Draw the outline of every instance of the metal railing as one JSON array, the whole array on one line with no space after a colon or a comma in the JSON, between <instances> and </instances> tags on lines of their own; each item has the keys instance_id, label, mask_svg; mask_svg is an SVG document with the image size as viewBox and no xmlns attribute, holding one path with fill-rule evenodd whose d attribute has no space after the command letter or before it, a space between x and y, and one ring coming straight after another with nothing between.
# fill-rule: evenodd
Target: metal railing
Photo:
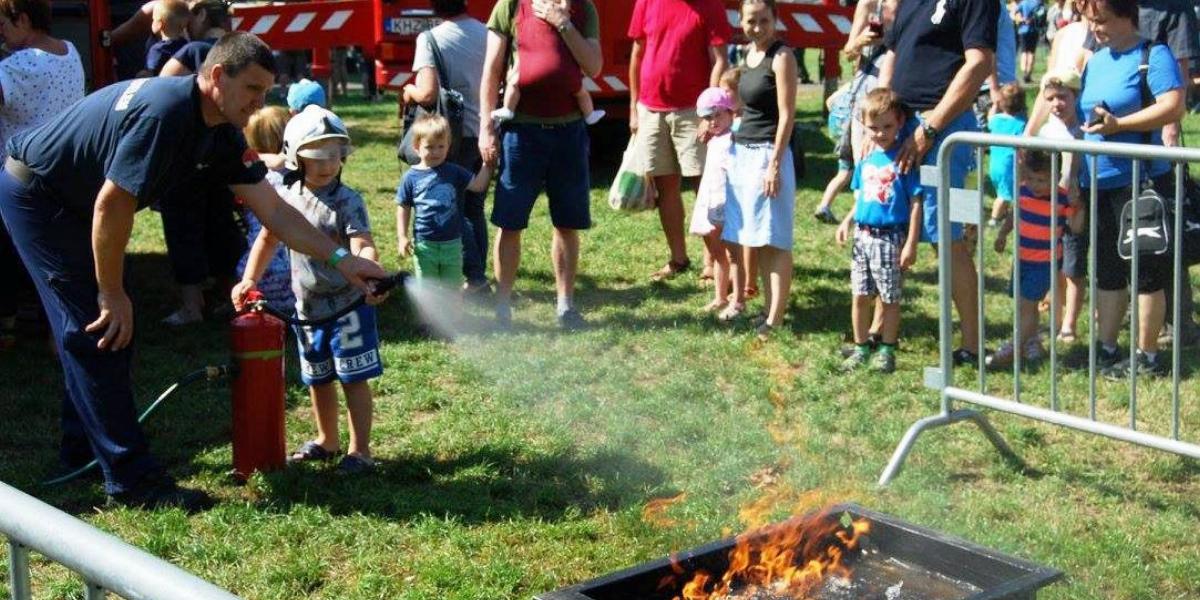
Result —
<instances>
[{"instance_id":1,"label":"metal railing","mask_svg":"<svg viewBox=\"0 0 1200 600\"><path fill-rule=\"evenodd\" d=\"M1190 284L1182 259L1183 209L1174 210L1173 262L1173 350L1171 354L1171 437L1138 431L1138 369L1130 368L1127 427L1101 421L1097 417L1097 375L1096 270L1098 190L1096 184L1096 156L1101 155L1132 159L1132 198L1139 197L1140 160L1170 161L1174 171L1174 198L1183 198L1186 163L1200 163L1200 150L1124 143L1060 140L963 132L950 135L940 147L936 166L922 168L922 182L929 186L934 178L938 188L939 265L938 280L940 303L939 342L940 366L925 369L925 386L941 391L941 412L916 422L907 430L878 481L885 486L897 475L920 435L927 430L967 420L976 424L1002 455L1020 461L980 410L954 407L955 402L992 409L1050 424L1189 457L1200 459L1200 445L1180 439L1181 319L1181 294ZM1014 270L1013 276L1014 326L1013 396L1010 400L989 394L984 356L984 236L981 228L977 237L978 291L976 306L979 321L977 390L955 387L953 367L951 221L980 225L984 223L983 147L998 146L1052 152L1051 167L1052 194L1050 215L1051 299L1058 299L1058 193L1060 151L1073 154L1075 161L1088 160L1091 181L1088 207L1088 300L1085 314L1090 320L1088 340L1088 414L1085 418L1061 410L1059 399L1059 359L1055 331L1051 332L1049 360L1050 382L1048 408L1022 402L1022 360L1020 301L1019 218L1019 193L1012 203ZM974 146L979 184L976 190L951 189L949 155L959 145ZM1129 361L1137 361L1138 315L1139 235L1132 235L1131 268L1131 332ZM1052 328L1058 321L1056 300L1050 302ZM1014 182L1020 183L1019 163L1014 169Z\"/></svg>"},{"instance_id":2,"label":"metal railing","mask_svg":"<svg viewBox=\"0 0 1200 600\"><path fill-rule=\"evenodd\" d=\"M192 574L132 546L36 499L6 484L0 483L0 533L7 537L9 554L9 581L12 600L28 600L32 597L29 554L32 550L77 573L83 578L86 600L102 600L109 593L132 600L239 600L236 596Z\"/></svg>"}]
</instances>

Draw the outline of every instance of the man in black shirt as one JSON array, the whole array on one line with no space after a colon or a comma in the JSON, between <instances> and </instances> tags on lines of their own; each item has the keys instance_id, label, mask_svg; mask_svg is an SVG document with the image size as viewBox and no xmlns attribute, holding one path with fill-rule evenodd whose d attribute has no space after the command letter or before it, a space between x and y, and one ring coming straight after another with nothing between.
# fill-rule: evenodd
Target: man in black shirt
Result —
<instances>
[{"instance_id":1,"label":"man in black shirt","mask_svg":"<svg viewBox=\"0 0 1200 600\"><path fill-rule=\"evenodd\" d=\"M980 88L994 66L999 6L998 0L903 0L899 5L893 27L884 38L890 54L885 61L880 83L893 89L915 114L906 124L905 141L897 162L903 171L936 163L939 145L951 132L976 130L977 124L970 108ZM977 273L969 245L963 241L961 225L954 224L952 234L952 296L962 324L962 344L954 353L955 364L976 363L979 332L975 303L977 296ZM958 146L950 156L951 187L963 187L967 173L974 167L970 146ZM925 186L923 240L937 243L937 186Z\"/></svg>"}]
</instances>

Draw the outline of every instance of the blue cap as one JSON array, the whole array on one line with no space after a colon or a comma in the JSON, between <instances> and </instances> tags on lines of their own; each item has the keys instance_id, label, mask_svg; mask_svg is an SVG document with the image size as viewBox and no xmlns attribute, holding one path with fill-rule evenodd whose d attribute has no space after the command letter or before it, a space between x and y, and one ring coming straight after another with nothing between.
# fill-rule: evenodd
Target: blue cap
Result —
<instances>
[{"instance_id":1,"label":"blue cap","mask_svg":"<svg viewBox=\"0 0 1200 600\"><path fill-rule=\"evenodd\" d=\"M288 87L287 103L290 110L297 113L301 112L306 107L310 105L315 105L325 108L327 105L325 92L322 86L317 82L307 79L302 79Z\"/></svg>"}]
</instances>

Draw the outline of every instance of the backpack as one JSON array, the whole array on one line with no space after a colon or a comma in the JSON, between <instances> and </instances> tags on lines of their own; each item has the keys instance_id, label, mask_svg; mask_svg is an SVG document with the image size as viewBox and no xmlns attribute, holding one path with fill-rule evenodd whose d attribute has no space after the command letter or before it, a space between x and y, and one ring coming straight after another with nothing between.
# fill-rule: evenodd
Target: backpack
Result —
<instances>
[{"instance_id":1,"label":"backpack","mask_svg":"<svg viewBox=\"0 0 1200 600\"><path fill-rule=\"evenodd\" d=\"M397 157L409 165L419 164L420 159L413 147L413 123L423 115L440 115L446 118L450 126L451 134L450 146L452 155L460 148L463 135L463 124L465 112L465 100L460 92L448 88L449 74L432 30L426 32L425 37L432 53L439 80L439 88L436 101L431 109L415 104L406 107L403 118L403 127L404 133L397 145Z\"/></svg>"}]
</instances>

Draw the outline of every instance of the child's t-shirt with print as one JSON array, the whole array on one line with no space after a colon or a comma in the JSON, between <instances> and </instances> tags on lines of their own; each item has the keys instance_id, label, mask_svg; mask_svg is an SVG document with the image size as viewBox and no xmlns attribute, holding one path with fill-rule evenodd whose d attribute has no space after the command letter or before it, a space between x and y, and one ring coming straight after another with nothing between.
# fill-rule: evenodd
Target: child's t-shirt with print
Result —
<instances>
[{"instance_id":1,"label":"child's t-shirt with print","mask_svg":"<svg viewBox=\"0 0 1200 600\"><path fill-rule=\"evenodd\" d=\"M283 199L300 212L312 226L344 248L349 248L350 238L371 233L364 201L356 191L337 181L316 190L311 190L298 180L286 187ZM301 319L319 319L335 313L357 299L360 292L347 281L338 270L325 260L291 250L291 266L292 288L297 300L296 309Z\"/></svg>"},{"instance_id":2,"label":"child's t-shirt with print","mask_svg":"<svg viewBox=\"0 0 1200 600\"><path fill-rule=\"evenodd\" d=\"M456 164L444 162L433 169L414 166L405 173L397 190L396 199L397 204L414 208L414 239L418 241L444 242L461 239L463 223L461 206L463 194L474 176L467 170Z\"/></svg>"},{"instance_id":3,"label":"child's t-shirt with print","mask_svg":"<svg viewBox=\"0 0 1200 600\"><path fill-rule=\"evenodd\" d=\"M895 162L901 144L895 143L890 150L874 150L855 165L851 186L855 193L855 221L860 225L881 228L898 227L909 224L911 203L922 195L922 190L917 169L911 169L908 174L901 173Z\"/></svg>"}]
</instances>

